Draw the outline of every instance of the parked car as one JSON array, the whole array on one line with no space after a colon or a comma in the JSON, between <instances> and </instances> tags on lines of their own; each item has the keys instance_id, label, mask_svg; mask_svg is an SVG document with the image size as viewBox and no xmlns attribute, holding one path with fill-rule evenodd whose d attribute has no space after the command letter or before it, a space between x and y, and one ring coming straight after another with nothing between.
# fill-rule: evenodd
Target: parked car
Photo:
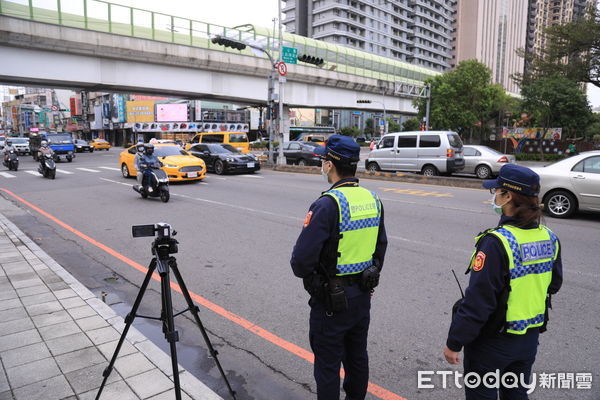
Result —
<instances>
[{"instance_id":1,"label":"parked car","mask_svg":"<svg viewBox=\"0 0 600 400\"><path fill-rule=\"evenodd\" d=\"M194 144L198 143L207 144L229 144L235 147L239 151L243 153L249 153L249 144L248 135L244 132L204 132L196 134L192 139L190 143L187 144L186 149L187 150Z\"/></svg>"},{"instance_id":2,"label":"parked car","mask_svg":"<svg viewBox=\"0 0 600 400\"><path fill-rule=\"evenodd\" d=\"M567 218L573 215L577 210L592 211L600 212L600 150L583 152L578 155L573 156L544 167L536 167L530 168L538 173L541 179L541 190L539 196L542 201L545 210L550 216L558 218Z\"/></svg>"},{"instance_id":3,"label":"parked car","mask_svg":"<svg viewBox=\"0 0 600 400\"><path fill-rule=\"evenodd\" d=\"M89 151L87 152L92 152L95 150L94 149L87 141L79 139L74 140L74 141L76 152L84 152Z\"/></svg>"},{"instance_id":4,"label":"parked car","mask_svg":"<svg viewBox=\"0 0 600 400\"><path fill-rule=\"evenodd\" d=\"M30 151L30 147L29 138L21 137L12 137L8 139L10 139L16 151L19 155L26 154L31 154Z\"/></svg>"},{"instance_id":5,"label":"parked car","mask_svg":"<svg viewBox=\"0 0 600 400\"><path fill-rule=\"evenodd\" d=\"M94 150L104 150L108 151L111 147L111 144L107 141L103 139L94 139L88 143L92 146Z\"/></svg>"},{"instance_id":6,"label":"parked car","mask_svg":"<svg viewBox=\"0 0 600 400\"><path fill-rule=\"evenodd\" d=\"M463 170L465 163L462 152L463 144L458 134L451 131L415 131L411 132L397 132L384 135L377 145L375 149L371 151L365 162L365 168L369 171L378 171L382 170L419 172L426 176L433 176L441 174L448 174Z\"/></svg>"},{"instance_id":7,"label":"parked car","mask_svg":"<svg viewBox=\"0 0 600 400\"><path fill-rule=\"evenodd\" d=\"M465 166L461 173L472 173L481 179L489 179L499 174L500 168L508 163L515 163L516 159L514 155L503 154L487 146L473 145L465 145L463 148L463 155L465 162Z\"/></svg>"},{"instance_id":8,"label":"parked car","mask_svg":"<svg viewBox=\"0 0 600 400\"><path fill-rule=\"evenodd\" d=\"M291 141L289 142L284 142L283 147L283 151L287 164L291 164L303 166L321 166L321 160L319 156L315 154L314 149L318 146L315 144L311 144L298 141ZM275 163L279 154L279 147L277 147L274 153Z\"/></svg>"},{"instance_id":9,"label":"parked car","mask_svg":"<svg viewBox=\"0 0 600 400\"><path fill-rule=\"evenodd\" d=\"M260 161L252 154L245 154L228 144L195 144L187 151L193 155L204 160L208 171L212 171L219 175L230 172L254 172L260 170Z\"/></svg>"},{"instance_id":10,"label":"parked car","mask_svg":"<svg viewBox=\"0 0 600 400\"><path fill-rule=\"evenodd\" d=\"M168 177L170 182L179 181L200 180L205 178L206 170L206 166L204 161L193 156L181 149L178 145L166 144L156 144L154 153L163 165L161 169L165 171ZM129 177L136 176L137 172L135 168L134 161L137 151L136 144L121 152L119 162L123 177Z\"/></svg>"}]
</instances>

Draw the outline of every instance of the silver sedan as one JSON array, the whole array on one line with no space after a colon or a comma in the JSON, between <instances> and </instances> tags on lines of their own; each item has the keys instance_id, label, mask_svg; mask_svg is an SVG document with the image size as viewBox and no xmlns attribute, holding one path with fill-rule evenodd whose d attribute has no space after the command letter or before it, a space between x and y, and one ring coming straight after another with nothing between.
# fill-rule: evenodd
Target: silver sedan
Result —
<instances>
[{"instance_id":1,"label":"silver sedan","mask_svg":"<svg viewBox=\"0 0 600 400\"><path fill-rule=\"evenodd\" d=\"M515 163L515 156L513 155L503 154L487 146L475 145L465 145L463 148L463 154L465 162L465 167L460 173L471 173L477 175L478 178L483 179L488 179L499 174L500 168L508 163Z\"/></svg>"},{"instance_id":2,"label":"silver sedan","mask_svg":"<svg viewBox=\"0 0 600 400\"><path fill-rule=\"evenodd\" d=\"M588 151L544 167L531 168L541 177L541 185L540 198L545 205L545 209L550 216L558 218L567 218L578 210L593 211L600 212L600 151Z\"/></svg>"}]
</instances>

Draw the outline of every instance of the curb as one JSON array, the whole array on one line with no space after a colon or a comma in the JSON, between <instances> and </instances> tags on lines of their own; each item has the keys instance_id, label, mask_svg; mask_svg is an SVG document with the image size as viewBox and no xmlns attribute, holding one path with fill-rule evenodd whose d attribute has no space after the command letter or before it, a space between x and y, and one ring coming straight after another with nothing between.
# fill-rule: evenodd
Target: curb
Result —
<instances>
[{"instance_id":1,"label":"curb","mask_svg":"<svg viewBox=\"0 0 600 400\"><path fill-rule=\"evenodd\" d=\"M120 333L122 333L125 323L123 318L116 314L114 310L104 303L45 252L4 215L0 213L0 222L6 226L14 235L8 235L16 246L15 240L20 240L32 253L66 283L74 292L100 315L106 322ZM131 344L172 381L173 375L170 356L147 338L132 325L129 330L125 340ZM189 372L179 365L179 375L182 391L193 399L212 400L224 400Z\"/></svg>"},{"instance_id":2,"label":"curb","mask_svg":"<svg viewBox=\"0 0 600 400\"><path fill-rule=\"evenodd\" d=\"M429 185L455 187L477 189L482 189L481 181L471 179L454 177L438 176L433 176L429 177L410 173L400 173L361 171L357 171L355 177L367 179L391 181L407 183L427 184ZM297 173L314 174L321 174L320 167L312 167L289 165L276 165L271 168L275 171ZM266 164L265 167L269 168Z\"/></svg>"}]
</instances>

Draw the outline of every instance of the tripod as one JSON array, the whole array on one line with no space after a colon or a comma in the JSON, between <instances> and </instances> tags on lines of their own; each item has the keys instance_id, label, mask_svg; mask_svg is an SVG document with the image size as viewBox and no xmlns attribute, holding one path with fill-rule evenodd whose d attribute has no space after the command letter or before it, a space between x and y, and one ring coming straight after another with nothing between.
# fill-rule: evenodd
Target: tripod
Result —
<instances>
[{"instance_id":1,"label":"tripod","mask_svg":"<svg viewBox=\"0 0 600 400\"><path fill-rule=\"evenodd\" d=\"M218 353L213 347L199 316L199 308L193 302L177 266L176 259L171 254L177 252L177 241L169 236L159 236L154 241L152 245L153 258L148 268L147 273L131 310L124 320L125 326L108 367L103 372L104 378L95 399L99 400L104 387L117 359L119 352L131 325L136 317L162 321L162 330L170 346L170 353L171 357L176 400L181 400L181 392L176 347L176 342L180 339L174 325L174 317L188 311L192 313L196 324L200 330L211 356L213 357L222 377L226 384L229 392L234 400L236 393L232 388L217 357ZM155 269L157 269L161 280L161 293L162 307L160 317L154 317L139 315L137 311ZM174 316L173 312L169 273L172 269L188 307Z\"/></svg>"}]
</instances>

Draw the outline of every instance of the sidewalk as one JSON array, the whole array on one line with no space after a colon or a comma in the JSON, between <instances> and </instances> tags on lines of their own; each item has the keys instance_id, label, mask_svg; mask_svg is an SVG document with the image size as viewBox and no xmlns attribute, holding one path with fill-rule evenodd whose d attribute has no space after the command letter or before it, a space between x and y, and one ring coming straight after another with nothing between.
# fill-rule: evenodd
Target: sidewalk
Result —
<instances>
[{"instance_id":1,"label":"sidewalk","mask_svg":"<svg viewBox=\"0 0 600 400\"><path fill-rule=\"evenodd\" d=\"M123 319L76 280L0 213L0 400L57 400L94 399L103 378L102 372L107 367L124 326ZM121 349L118 359L101 396L101 400L126 400L135 399L170 400L175 398L170 357L134 328L134 322ZM184 399L216 400L221 398L192 375L180 367L180 378Z\"/></svg>"}]
</instances>

